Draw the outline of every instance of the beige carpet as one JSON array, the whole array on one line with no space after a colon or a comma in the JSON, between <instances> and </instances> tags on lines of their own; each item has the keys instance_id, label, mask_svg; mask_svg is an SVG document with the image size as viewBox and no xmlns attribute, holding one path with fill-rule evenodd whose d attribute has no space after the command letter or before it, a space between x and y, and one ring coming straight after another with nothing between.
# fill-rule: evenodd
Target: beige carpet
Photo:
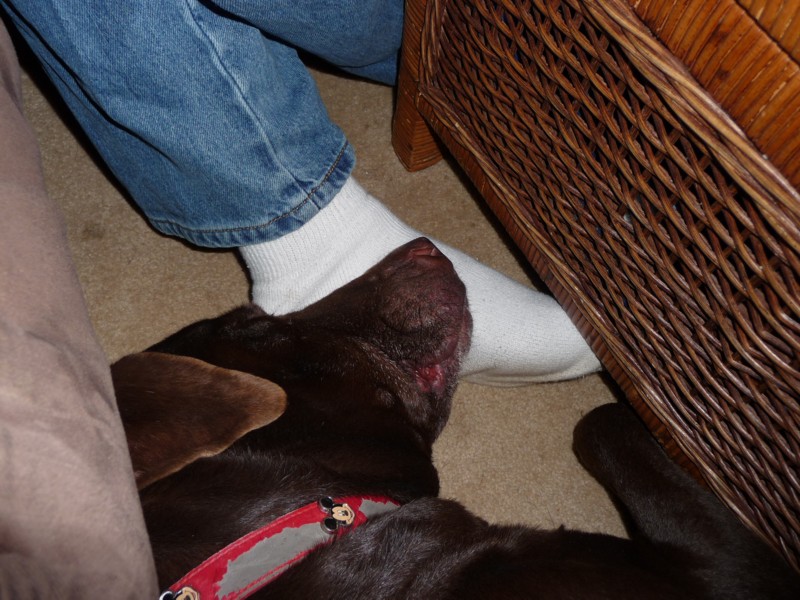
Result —
<instances>
[{"instance_id":1,"label":"beige carpet","mask_svg":"<svg viewBox=\"0 0 800 600\"><path fill-rule=\"evenodd\" d=\"M191 321L218 314L248 300L247 278L234 252L202 251L154 232L96 161L50 91L43 92L26 77L26 107L41 144L49 192L61 205L66 214L72 248L98 336L111 361L143 348ZM614 401L614 392L599 375L576 381L510 389L495 389L465 384L458 389L452 418L436 447L434 456L442 478L442 495L457 499L491 522L522 522L548 528L560 525L621 534L620 519L602 490L584 473L571 452L571 430L581 415L597 404ZM382 86L315 72L333 119L344 129L360 157L356 174L368 190L385 201L399 216L425 233L460 248L514 278L530 284L530 280L461 173L446 162L414 175L406 172L395 157L390 142L392 91Z\"/></svg>"}]
</instances>

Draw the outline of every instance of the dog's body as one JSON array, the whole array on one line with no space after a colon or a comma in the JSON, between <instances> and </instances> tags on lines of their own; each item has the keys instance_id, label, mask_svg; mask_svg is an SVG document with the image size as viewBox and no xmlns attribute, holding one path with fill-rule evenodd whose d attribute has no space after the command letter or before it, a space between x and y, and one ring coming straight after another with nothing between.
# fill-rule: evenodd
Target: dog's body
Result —
<instances>
[{"instance_id":1,"label":"dog's body","mask_svg":"<svg viewBox=\"0 0 800 600\"><path fill-rule=\"evenodd\" d=\"M431 446L447 420L460 359L468 346L470 323L464 291L449 262L423 239L397 250L364 276L307 309L285 317L272 317L251 306L190 326L141 355L129 356L112 367L161 584L170 585L223 546L299 507L326 496L381 495L402 505L316 549L252 597L312 599L443 598L797 598L800 585L794 573L708 494L669 461L628 411L616 405L593 412L576 428L576 451L592 473L620 499L636 528L631 540L564 530L546 531L489 525L454 502L436 498L439 480L431 461ZM286 393L265 386L264 379L278 384ZM200 378L200 388L185 385Z\"/></svg>"}]
</instances>

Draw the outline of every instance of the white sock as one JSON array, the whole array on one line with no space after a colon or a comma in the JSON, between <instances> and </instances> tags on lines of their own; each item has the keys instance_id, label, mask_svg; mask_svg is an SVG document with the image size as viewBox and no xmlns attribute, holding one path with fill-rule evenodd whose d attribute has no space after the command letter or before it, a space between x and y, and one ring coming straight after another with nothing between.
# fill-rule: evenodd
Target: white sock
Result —
<instances>
[{"instance_id":1,"label":"white sock","mask_svg":"<svg viewBox=\"0 0 800 600\"><path fill-rule=\"evenodd\" d=\"M253 301L269 313L280 315L295 311L311 304L360 275L397 247L422 235L405 224L350 177L333 201L300 229L275 240L239 248L251 274ZM453 263L466 288L473 321L472 346L462 366L461 375L469 381L493 385L512 385L568 379L599 370L601 365L567 315L554 299L520 284L446 245L432 240Z\"/></svg>"}]
</instances>

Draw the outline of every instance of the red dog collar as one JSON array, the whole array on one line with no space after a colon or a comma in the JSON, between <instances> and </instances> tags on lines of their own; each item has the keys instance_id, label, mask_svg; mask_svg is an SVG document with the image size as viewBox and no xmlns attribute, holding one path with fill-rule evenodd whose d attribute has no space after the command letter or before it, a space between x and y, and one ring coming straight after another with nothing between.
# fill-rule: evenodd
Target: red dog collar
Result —
<instances>
[{"instance_id":1,"label":"red dog collar","mask_svg":"<svg viewBox=\"0 0 800 600\"><path fill-rule=\"evenodd\" d=\"M291 512L233 542L209 558L161 594L158 600L240 600L246 598L272 581L316 547L328 542L343 533L364 523L370 518L397 508L399 504L390 498L375 496L358 496L334 500L327 497Z\"/></svg>"}]
</instances>

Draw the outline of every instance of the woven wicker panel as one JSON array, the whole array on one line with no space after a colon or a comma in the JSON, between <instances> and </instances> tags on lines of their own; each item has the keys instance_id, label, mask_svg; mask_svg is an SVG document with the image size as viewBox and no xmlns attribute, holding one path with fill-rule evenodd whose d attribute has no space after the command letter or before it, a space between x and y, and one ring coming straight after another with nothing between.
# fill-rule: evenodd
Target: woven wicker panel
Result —
<instances>
[{"instance_id":1,"label":"woven wicker panel","mask_svg":"<svg viewBox=\"0 0 800 600\"><path fill-rule=\"evenodd\" d=\"M488 198L499 198L504 207L499 211L544 259L546 274L579 312L583 331L614 363L613 376L656 415L715 492L746 522L772 542L797 567L800 556L800 403L800 301L800 236L798 195L741 134L623 2L431 0L422 41L418 106L444 140L459 146L480 171L471 173Z\"/></svg>"}]
</instances>

